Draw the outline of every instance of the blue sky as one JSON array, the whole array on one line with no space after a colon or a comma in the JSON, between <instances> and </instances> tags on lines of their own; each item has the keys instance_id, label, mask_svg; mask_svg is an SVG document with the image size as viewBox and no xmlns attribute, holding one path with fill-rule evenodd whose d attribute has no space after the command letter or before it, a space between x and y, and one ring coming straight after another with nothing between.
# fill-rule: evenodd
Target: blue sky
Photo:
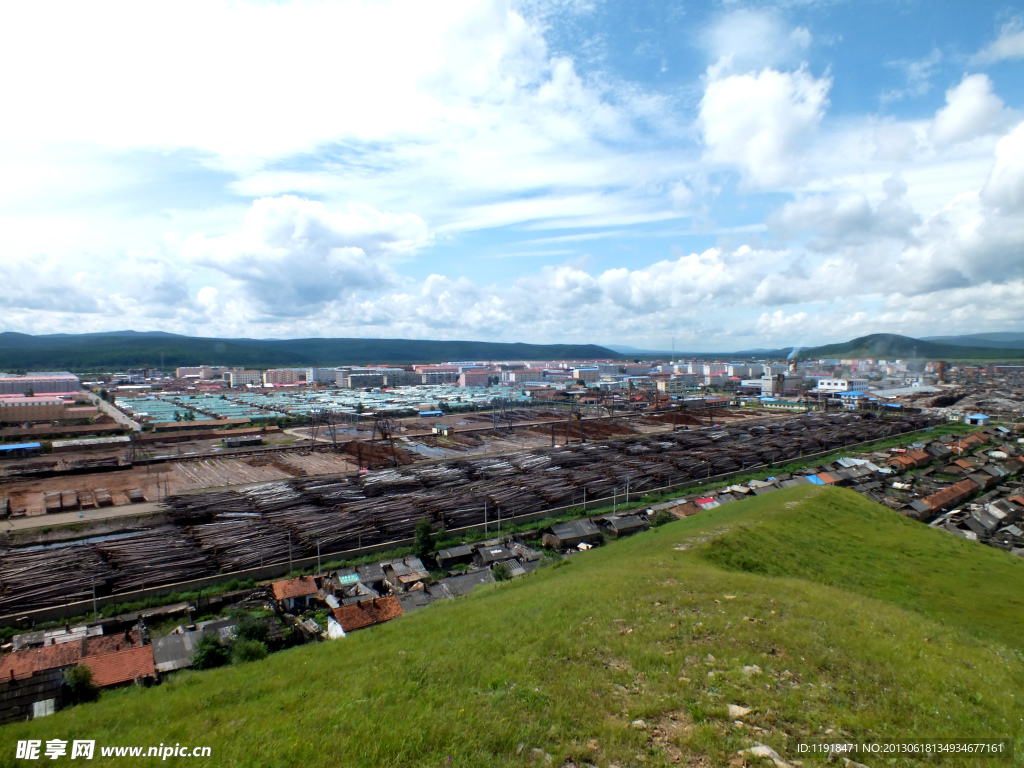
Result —
<instances>
[{"instance_id":1,"label":"blue sky","mask_svg":"<svg viewBox=\"0 0 1024 768\"><path fill-rule=\"evenodd\" d=\"M166 4L121 2L7 4L0 12L0 267L0 329L39 333L126 329L248 337L352 336L604 343L700 351L816 344L877 332L915 335L1024 329L1024 5L1018 3L808 0L777 2L602 2L598 0L299 2L186 1Z\"/></svg>"}]
</instances>

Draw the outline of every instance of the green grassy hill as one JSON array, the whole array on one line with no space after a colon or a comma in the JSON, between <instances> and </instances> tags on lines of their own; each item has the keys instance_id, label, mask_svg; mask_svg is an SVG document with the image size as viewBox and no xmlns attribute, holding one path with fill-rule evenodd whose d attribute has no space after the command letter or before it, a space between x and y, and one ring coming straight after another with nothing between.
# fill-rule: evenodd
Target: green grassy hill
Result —
<instances>
[{"instance_id":1,"label":"green grassy hill","mask_svg":"<svg viewBox=\"0 0 1024 768\"><path fill-rule=\"evenodd\" d=\"M915 359L961 361L1005 361L1024 359L1024 348L993 348L982 342L970 345L928 341L892 334L873 334L845 342L801 350L797 356L802 360L839 357L847 358Z\"/></svg>"},{"instance_id":2,"label":"green grassy hill","mask_svg":"<svg viewBox=\"0 0 1024 768\"><path fill-rule=\"evenodd\" d=\"M519 580L478 589L467 598L444 602L342 640L285 651L260 662L205 673L183 672L158 689L108 692L98 704L81 706L46 719L4 728L0 765L15 764L13 744L20 738L96 738L99 745L191 744L212 746L211 766L540 766L533 749L552 755L552 766L589 763L599 766L727 765L739 748L768 744L789 762L801 740L852 738L1014 737L1018 746L1014 765L1024 764L1024 618L1024 560L909 521L844 489L799 487L728 505L572 558ZM960 759L921 761L899 759L885 765L1006 765L1009 761ZM745 716L729 716L730 704L751 709Z\"/></svg>"}]
</instances>

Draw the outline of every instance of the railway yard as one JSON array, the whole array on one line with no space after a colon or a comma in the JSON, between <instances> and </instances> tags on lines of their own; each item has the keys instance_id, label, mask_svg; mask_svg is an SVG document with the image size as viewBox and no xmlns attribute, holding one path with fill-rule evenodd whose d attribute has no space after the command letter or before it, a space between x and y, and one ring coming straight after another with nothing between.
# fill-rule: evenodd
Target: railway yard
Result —
<instances>
[{"instance_id":1,"label":"railway yard","mask_svg":"<svg viewBox=\"0 0 1024 768\"><path fill-rule=\"evenodd\" d=\"M107 523L100 536L82 524L75 540L25 545L25 539L9 533L0 557L0 615L59 605L100 595L119 594L318 554L327 555L409 538L417 521L425 516L448 530L574 506L590 501L680 486L927 428L935 422L929 415L900 415L884 419L862 413L815 413L762 419L724 411L709 416L682 414L649 414L633 419L595 419L572 423L554 412L548 424L536 412L520 413L521 427L489 436L486 431L416 438L446 451L440 458L429 457L408 448L409 430L395 441L395 450L378 443L382 468L359 471L360 448L323 446L317 451L292 445L234 456L189 458L114 469L3 482L8 495L55 493L54 482L96 486L101 477L111 495L122 492L130 504L132 490L161 488L157 515L149 526L137 519L121 531ZM42 483L46 485L11 492L12 483Z\"/></svg>"}]
</instances>

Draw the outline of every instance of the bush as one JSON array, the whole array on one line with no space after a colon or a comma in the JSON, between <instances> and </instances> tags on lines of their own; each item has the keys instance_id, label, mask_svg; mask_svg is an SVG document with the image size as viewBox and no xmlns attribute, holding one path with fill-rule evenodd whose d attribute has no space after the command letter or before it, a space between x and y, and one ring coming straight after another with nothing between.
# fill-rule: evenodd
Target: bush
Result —
<instances>
[{"instance_id":1,"label":"bush","mask_svg":"<svg viewBox=\"0 0 1024 768\"><path fill-rule=\"evenodd\" d=\"M99 696L99 689L92 683L92 670L86 665L77 665L66 670L64 674L64 680L69 690L71 703L83 703L97 700Z\"/></svg>"},{"instance_id":2,"label":"bush","mask_svg":"<svg viewBox=\"0 0 1024 768\"><path fill-rule=\"evenodd\" d=\"M211 633L204 633L199 639L192 657L193 668L201 670L214 668L225 665L230 660L230 649L222 645L216 635Z\"/></svg>"},{"instance_id":3,"label":"bush","mask_svg":"<svg viewBox=\"0 0 1024 768\"><path fill-rule=\"evenodd\" d=\"M503 562L498 562L492 566L492 572L495 580L500 582L511 580L512 576L510 568Z\"/></svg>"},{"instance_id":4,"label":"bush","mask_svg":"<svg viewBox=\"0 0 1024 768\"><path fill-rule=\"evenodd\" d=\"M266 645L262 642L254 640L242 639L237 639L233 644L231 654L232 660L235 664L261 660L269 654Z\"/></svg>"}]
</instances>

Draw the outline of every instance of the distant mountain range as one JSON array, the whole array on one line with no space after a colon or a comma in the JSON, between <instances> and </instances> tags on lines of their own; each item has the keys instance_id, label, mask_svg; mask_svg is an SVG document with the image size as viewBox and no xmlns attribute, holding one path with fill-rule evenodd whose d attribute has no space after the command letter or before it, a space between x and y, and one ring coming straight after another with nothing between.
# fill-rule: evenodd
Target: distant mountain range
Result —
<instances>
[{"instance_id":1,"label":"distant mountain range","mask_svg":"<svg viewBox=\"0 0 1024 768\"><path fill-rule=\"evenodd\" d=\"M668 359L671 353L620 346L538 344L390 339L317 338L301 339L228 339L191 337L161 332L138 332L129 330L103 333L34 335L9 332L0 333L0 371L37 370L109 371L146 366L168 370L181 366L208 364L257 368L380 363L399 364L422 362L513 360ZM969 360L988 361L1024 359L1024 333L993 333L920 339L890 334L873 334L845 342L798 350L796 357L801 360L868 357L887 359ZM785 359L793 353L794 346L770 350L761 349L714 353L676 352L678 358Z\"/></svg>"},{"instance_id":2,"label":"distant mountain range","mask_svg":"<svg viewBox=\"0 0 1024 768\"><path fill-rule=\"evenodd\" d=\"M191 337L159 332L120 331L88 334L61 334L38 336L10 332L0 333L0 371L31 370L113 371L146 366L168 370L181 366L208 364L256 368L381 363L395 364L428 362L551 359L621 359L621 355L607 348L595 345L539 345L535 344L389 339L316 338L287 340L227 339Z\"/></svg>"}]
</instances>

